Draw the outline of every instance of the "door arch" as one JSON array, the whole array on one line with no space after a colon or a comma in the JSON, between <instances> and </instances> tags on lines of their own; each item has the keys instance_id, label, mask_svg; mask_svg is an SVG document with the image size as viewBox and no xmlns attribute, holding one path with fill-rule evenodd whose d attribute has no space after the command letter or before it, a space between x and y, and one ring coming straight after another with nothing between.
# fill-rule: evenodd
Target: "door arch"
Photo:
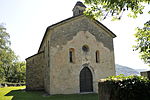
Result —
<instances>
[{"instance_id":1,"label":"door arch","mask_svg":"<svg viewBox=\"0 0 150 100\"><path fill-rule=\"evenodd\" d=\"M87 67L85 67L81 70L80 75L80 92L93 92L93 78L91 70Z\"/></svg>"}]
</instances>

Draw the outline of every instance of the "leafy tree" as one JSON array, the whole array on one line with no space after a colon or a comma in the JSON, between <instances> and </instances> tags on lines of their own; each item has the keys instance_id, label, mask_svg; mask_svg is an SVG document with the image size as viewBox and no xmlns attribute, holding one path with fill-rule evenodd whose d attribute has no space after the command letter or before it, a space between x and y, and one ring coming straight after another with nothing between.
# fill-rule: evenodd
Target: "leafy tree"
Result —
<instances>
[{"instance_id":1,"label":"leafy tree","mask_svg":"<svg viewBox=\"0 0 150 100\"><path fill-rule=\"evenodd\" d=\"M10 47L11 41L10 43L10 39L9 41L10 37L9 33L6 32L6 29L1 23L0 28L0 81L15 82L20 82L25 81L25 62L21 62L18 60L18 56L16 56L14 52Z\"/></svg>"},{"instance_id":2,"label":"leafy tree","mask_svg":"<svg viewBox=\"0 0 150 100\"><path fill-rule=\"evenodd\" d=\"M5 50L9 48L10 44L10 39L9 41L10 36L9 33L6 32L6 28L2 25L4 24L0 24L0 50L6 49Z\"/></svg>"},{"instance_id":3,"label":"leafy tree","mask_svg":"<svg viewBox=\"0 0 150 100\"><path fill-rule=\"evenodd\" d=\"M24 69L26 69L26 65L25 62L14 62L12 66L11 70L8 77L7 76L7 81L10 82L15 82L16 83L21 82L25 82L26 76L25 78L26 74L26 70Z\"/></svg>"},{"instance_id":4,"label":"leafy tree","mask_svg":"<svg viewBox=\"0 0 150 100\"><path fill-rule=\"evenodd\" d=\"M12 72L12 67L14 66L12 66L15 61L17 58L13 51L10 49L6 50L3 50L1 54L1 62L2 62L0 66L1 70L1 73L3 77L3 79L6 79L7 81L8 75L9 77L11 70Z\"/></svg>"},{"instance_id":5,"label":"leafy tree","mask_svg":"<svg viewBox=\"0 0 150 100\"><path fill-rule=\"evenodd\" d=\"M143 28L137 28L137 31L135 35L136 39L137 45L134 46L135 50L139 50L140 54L140 57L145 61L143 62L150 63L149 61L150 59L150 21L149 21L145 23ZM149 65L150 67L150 64Z\"/></svg>"},{"instance_id":6,"label":"leafy tree","mask_svg":"<svg viewBox=\"0 0 150 100\"><path fill-rule=\"evenodd\" d=\"M120 19L122 15L124 12L125 11L129 11L129 12L128 16L131 17L136 18L138 14L143 14L143 10L145 6L145 3L148 4L150 3L150 0L84 0L85 2L85 4L89 5L88 9L87 9L85 14L88 16L92 17L93 18L99 18L104 19L108 16L110 15L111 16L115 19Z\"/></svg>"},{"instance_id":7,"label":"leafy tree","mask_svg":"<svg viewBox=\"0 0 150 100\"><path fill-rule=\"evenodd\" d=\"M13 52L10 48L9 45L10 47L10 41L9 40L10 36L9 33L6 32L6 28L4 27L2 26L4 25L0 25L0 76L1 80L4 80L6 75L7 75L7 71L5 70L9 70L10 67L9 67L12 61L12 58ZM11 53L11 57L10 55Z\"/></svg>"},{"instance_id":8,"label":"leafy tree","mask_svg":"<svg viewBox=\"0 0 150 100\"><path fill-rule=\"evenodd\" d=\"M88 6L87 10L85 11L85 15L86 15L92 18L96 19L100 18L101 20L106 19L108 16L113 18L112 19L112 20L116 20L121 19L122 16L125 11L129 12L128 13L128 16L133 18L137 18L139 14L143 14L143 9L144 11L145 6L150 6L150 0L84 0L85 4L89 5ZM137 45L133 46L135 47L135 50L139 50L140 55L141 59L143 59L145 63L149 63L150 66L149 58L150 60L150 21L148 21L144 24L144 28L137 28L137 31L135 35L136 39ZM147 12L150 14L150 11Z\"/></svg>"}]
</instances>

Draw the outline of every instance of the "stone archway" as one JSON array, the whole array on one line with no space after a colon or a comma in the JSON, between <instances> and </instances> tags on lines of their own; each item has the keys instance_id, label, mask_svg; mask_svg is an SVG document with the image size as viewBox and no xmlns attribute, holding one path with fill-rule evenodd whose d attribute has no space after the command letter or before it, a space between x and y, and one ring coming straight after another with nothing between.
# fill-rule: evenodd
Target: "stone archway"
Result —
<instances>
[{"instance_id":1,"label":"stone archway","mask_svg":"<svg viewBox=\"0 0 150 100\"><path fill-rule=\"evenodd\" d=\"M93 78L91 70L87 67L85 67L81 70L80 75L80 92L93 92Z\"/></svg>"}]
</instances>

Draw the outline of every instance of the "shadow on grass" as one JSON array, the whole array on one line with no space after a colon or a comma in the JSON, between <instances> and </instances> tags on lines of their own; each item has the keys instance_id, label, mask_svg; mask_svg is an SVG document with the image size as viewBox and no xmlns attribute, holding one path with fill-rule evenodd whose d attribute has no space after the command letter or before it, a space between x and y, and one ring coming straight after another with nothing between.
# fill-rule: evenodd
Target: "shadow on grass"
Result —
<instances>
[{"instance_id":1,"label":"shadow on grass","mask_svg":"<svg viewBox=\"0 0 150 100\"><path fill-rule=\"evenodd\" d=\"M96 94L77 94L61 95L53 95L49 96L51 95L46 95L45 92L41 91L33 91L17 90L12 90L12 91L6 94L5 96L13 96L12 100L98 100L98 95Z\"/></svg>"}]
</instances>

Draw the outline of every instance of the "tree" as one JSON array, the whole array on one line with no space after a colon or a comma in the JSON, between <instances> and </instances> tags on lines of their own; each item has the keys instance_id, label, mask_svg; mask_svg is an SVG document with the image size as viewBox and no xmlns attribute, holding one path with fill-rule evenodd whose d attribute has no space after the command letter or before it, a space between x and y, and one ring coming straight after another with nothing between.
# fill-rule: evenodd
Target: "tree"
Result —
<instances>
[{"instance_id":1,"label":"tree","mask_svg":"<svg viewBox=\"0 0 150 100\"><path fill-rule=\"evenodd\" d=\"M9 41L10 36L9 33L6 32L6 28L2 25L4 24L0 24L0 51L3 50L9 49L10 43L10 39Z\"/></svg>"},{"instance_id":2,"label":"tree","mask_svg":"<svg viewBox=\"0 0 150 100\"><path fill-rule=\"evenodd\" d=\"M6 32L6 29L1 23L0 28L0 81L15 82L21 82L25 81L25 62L20 62L18 59L18 57L10 47L11 41L10 43L10 39L9 41L10 37L9 33Z\"/></svg>"},{"instance_id":3,"label":"tree","mask_svg":"<svg viewBox=\"0 0 150 100\"><path fill-rule=\"evenodd\" d=\"M13 52L10 48L9 45L10 47L10 41L9 40L10 36L9 33L6 32L6 29L1 23L0 28L0 76L1 80L0 78L1 81L5 79L6 76L12 62L13 57L14 53Z\"/></svg>"},{"instance_id":4,"label":"tree","mask_svg":"<svg viewBox=\"0 0 150 100\"><path fill-rule=\"evenodd\" d=\"M137 31L135 35L136 39L137 45L134 46L135 50L139 50L141 59L143 59L145 63L150 63L149 61L150 59L150 21L147 21L144 25L144 27L142 28L137 28Z\"/></svg>"},{"instance_id":5,"label":"tree","mask_svg":"<svg viewBox=\"0 0 150 100\"><path fill-rule=\"evenodd\" d=\"M128 16L133 18L137 18L139 14L143 14L143 11L145 7L145 5L150 6L150 0L84 0L85 4L89 5L88 6L87 10L85 11L85 15L89 16L91 18L96 19L100 18L101 20L105 19L109 16L113 17L112 18L112 20L116 20L121 19L122 16L125 11L128 11ZM146 64L147 62L150 66L150 62L148 61L150 58L150 21L148 21L144 24L144 28L137 28L137 31L135 35L136 39L137 45L134 46L135 49L133 50L139 50L140 55L141 59L143 59ZM150 14L150 11L147 12Z\"/></svg>"},{"instance_id":6,"label":"tree","mask_svg":"<svg viewBox=\"0 0 150 100\"><path fill-rule=\"evenodd\" d=\"M85 2L85 4L89 5L88 9L87 9L85 14L88 16L89 16L96 19L99 18L104 19L108 16L110 15L111 16L115 19L121 19L122 16L125 11L129 11L129 12L128 16L131 17L136 18L138 14L143 14L143 10L145 6L145 4L149 4L150 2L150 0L84 0Z\"/></svg>"},{"instance_id":7,"label":"tree","mask_svg":"<svg viewBox=\"0 0 150 100\"><path fill-rule=\"evenodd\" d=\"M7 81L10 82L15 82L16 83L21 82L25 82L26 76L25 78L26 74L26 70L24 69L26 69L26 65L25 62L14 62L12 66L11 70L8 77L7 76Z\"/></svg>"},{"instance_id":8,"label":"tree","mask_svg":"<svg viewBox=\"0 0 150 100\"><path fill-rule=\"evenodd\" d=\"M15 61L16 63L17 57L14 52L10 49L6 49L8 50L2 50L2 52L0 56L1 60L2 63L0 65L1 73L3 77L3 80L4 78L6 82L7 80L7 79L9 76L12 70L12 67L14 66L12 66Z\"/></svg>"}]
</instances>

